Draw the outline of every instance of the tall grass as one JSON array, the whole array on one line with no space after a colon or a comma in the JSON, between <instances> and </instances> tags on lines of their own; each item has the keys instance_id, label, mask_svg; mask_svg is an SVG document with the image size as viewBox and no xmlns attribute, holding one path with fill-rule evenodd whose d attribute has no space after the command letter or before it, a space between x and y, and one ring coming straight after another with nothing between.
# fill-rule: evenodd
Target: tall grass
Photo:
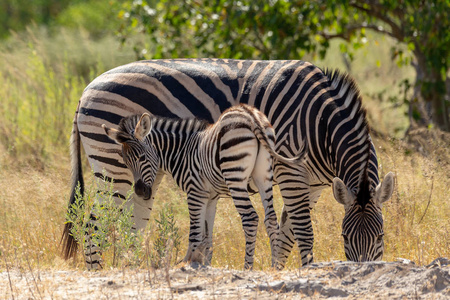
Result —
<instances>
[{"instance_id":1,"label":"tall grass","mask_svg":"<svg viewBox=\"0 0 450 300\"><path fill-rule=\"evenodd\" d=\"M0 271L7 267L64 269L85 268L80 256L75 263L63 261L59 255L59 244L68 200L70 169L68 146L72 119L79 98L86 84L103 71L134 59L132 51L122 50L114 39L107 37L95 43L83 32L62 32L50 34L44 30L36 28L25 34L17 35L0 45ZM370 67L360 61L375 59L368 53L357 53L357 63L350 65L363 92L371 125L382 134L373 136L379 157L381 177L390 170L396 173L396 188L392 199L384 205L386 251L384 259L390 261L403 257L424 265L439 256L450 256L450 242L449 154L450 148L448 136L439 138L424 138L422 142L427 150L426 157L410 145L394 137L399 135L393 128L405 128L405 119L398 110L394 121L388 103L381 104L370 97L378 91L392 86L393 82L408 74L399 74L384 61L371 74ZM344 260L343 243L340 233L344 208L334 200L330 189L325 189L312 213L315 236L314 253L316 261ZM215 267L243 268L245 243L240 219L230 199L223 199L219 201L214 230L214 251L212 263ZM181 241L180 256L184 255L188 245L189 219L185 195L168 179L164 179L157 195L149 228L157 228L156 218L168 205L173 212ZM255 263L255 269L268 269L270 265L270 246L261 216L259 226ZM295 249L288 262L288 268L299 267L299 253ZM323 66L341 67L331 62L342 61L340 54L318 63ZM275 187L275 210L280 213L283 200ZM253 198L259 216L265 215L258 196ZM92 180L88 170L86 180Z\"/></svg>"},{"instance_id":2,"label":"tall grass","mask_svg":"<svg viewBox=\"0 0 450 300\"><path fill-rule=\"evenodd\" d=\"M77 103L86 84L99 74L108 69L123 63L133 60L133 55L126 55L117 42L111 37L107 37L97 42L90 40L86 33L82 32L63 31L51 34L42 28L32 28L25 33L13 35L10 39L0 45L0 113L2 117L0 123L0 137L3 145L13 157L36 161L43 165L48 163L51 154L60 153L66 149L70 133L70 128Z\"/></svg>"}]
</instances>

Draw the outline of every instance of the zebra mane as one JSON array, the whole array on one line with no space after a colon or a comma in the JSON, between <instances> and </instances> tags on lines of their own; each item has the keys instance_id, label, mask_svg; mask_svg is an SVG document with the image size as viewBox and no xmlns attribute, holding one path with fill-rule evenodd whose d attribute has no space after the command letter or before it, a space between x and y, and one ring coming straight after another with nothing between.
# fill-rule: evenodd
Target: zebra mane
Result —
<instances>
[{"instance_id":1,"label":"zebra mane","mask_svg":"<svg viewBox=\"0 0 450 300\"><path fill-rule=\"evenodd\" d=\"M196 132L205 130L208 126L212 125L207 121L202 119L194 118L169 118L156 116L152 116L152 123L155 128L165 131L180 132Z\"/></svg>"},{"instance_id":2,"label":"zebra mane","mask_svg":"<svg viewBox=\"0 0 450 300\"><path fill-rule=\"evenodd\" d=\"M367 156L365 165L362 171L360 176L359 187L357 197L357 201L360 206L364 209L365 205L368 203L371 198L370 182L369 175L370 156L371 154L371 142L370 135L366 142L366 156Z\"/></svg>"},{"instance_id":3,"label":"zebra mane","mask_svg":"<svg viewBox=\"0 0 450 300\"><path fill-rule=\"evenodd\" d=\"M156 128L165 130L165 128L171 128L176 131L182 126L189 130L196 131L201 131L205 129L211 124L207 121L195 118L189 118L183 119L169 118L151 115L152 125ZM127 116L120 121L118 130L120 131L123 138L128 139L132 138L135 129L137 124L140 120L141 114L137 114L135 115Z\"/></svg>"},{"instance_id":4,"label":"zebra mane","mask_svg":"<svg viewBox=\"0 0 450 300\"><path fill-rule=\"evenodd\" d=\"M328 77L330 84L330 91L336 101L336 105L340 106L337 102L345 101L349 100L348 97L351 97L350 101L349 108L357 107L357 111L352 121L356 125L357 123L363 121L359 127L361 131L367 132L364 136L365 139L361 147L364 148L362 156L366 156L364 160L361 164L362 168L360 170L358 182L356 187L357 201L358 203L363 209L370 199L370 185L369 170L371 154L371 149L372 141L370 137L370 128L366 117L367 113L362 104L362 99L360 91L356 84L355 80L348 74L344 72L340 72L339 70L331 70L325 69L324 74ZM340 98L339 96L343 90L346 90Z\"/></svg>"},{"instance_id":5,"label":"zebra mane","mask_svg":"<svg viewBox=\"0 0 450 300\"><path fill-rule=\"evenodd\" d=\"M123 143L134 139L134 131L136 126L140 119L140 115L133 115L122 118L119 124L117 137L120 142Z\"/></svg>"},{"instance_id":6,"label":"zebra mane","mask_svg":"<svg viewBox=\"0 0 450 300\"><path fill-rule=\"evenodd\" d=\"M119 124L119 126L118 130L125 133L129 134L133 134L136 126L140 119L141 115L135 114L137 115L133 115L122 118Z\"/></svg>"}]
</instances>

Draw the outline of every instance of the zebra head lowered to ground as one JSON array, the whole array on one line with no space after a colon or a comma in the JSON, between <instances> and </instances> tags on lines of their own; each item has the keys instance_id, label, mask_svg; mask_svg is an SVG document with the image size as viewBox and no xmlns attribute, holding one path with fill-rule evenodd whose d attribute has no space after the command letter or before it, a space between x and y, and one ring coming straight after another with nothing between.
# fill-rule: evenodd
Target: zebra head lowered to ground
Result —
<instances>
[{"instance_id":1,"label":"zebra head lowered to ground","mask_svg":"<svg viewBox=\"0 0 450 300\"><path fill-rule=\"evenodd\" d=\"M344 205L345 211L345 215L342 224L342 235L344 239L344 243L345 253L348 260L357 261L366 261L381 260L384 252L384 242L383 238L384 234L383 227L382 204L391 198L394 187L394 175L390 172L384 178L383 182L378 184L375 188L371 188L367 185L363 184L359 186L357 190L353 190L347 187L342 180L336 177L333 180L332 186L335 199L340 203Z\"/></svg>"}]
</instances>

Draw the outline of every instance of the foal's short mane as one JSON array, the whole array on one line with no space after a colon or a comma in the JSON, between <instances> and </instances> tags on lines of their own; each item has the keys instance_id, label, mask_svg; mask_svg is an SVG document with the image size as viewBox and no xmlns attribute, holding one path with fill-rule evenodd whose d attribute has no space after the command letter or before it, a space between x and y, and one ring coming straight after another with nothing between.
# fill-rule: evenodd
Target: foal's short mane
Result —
<instances>
[{"instance_id":1,"label":"foal's short mane","mask_svg":"<svg viewBox=\"0 0 450 300\"><path fill-rule=\"evenodd\" d=\"M179 126L189 121L193 122L192 123L192 127L196 129L194 130L200 131L205 129L211 124L207 121L195 118L184 118L179 119L175 118L169 118L151 115L152 125L158 128L163 128L168 125L171 128L179 128ZM140 119L141 114L137 114L135 115L127 116L120 121L119 126L119 131L132 135L134 132L136 126Z\"/></svg>"},{"instance_id":2,"label":"foal's short mane","mask_svg":"<svg viewBox=\"0 0 450 300\"><path fill-rule=\"evenodd\" d=\"M363 152L366 157L361 170L357 194L357 199L358 203L363 209L370 199L370 188L369 169L370 163L372 142L370 136L370 128L366 117L367 113L362 104L362 99L361 94L353 78L346 73L343 73L337 70L325 70L324 73L328 78L330 83L330 91L336 102L351 95L352 98L348 107L357 107L357 111L353 120L355 124L362 119L363 123L360 128L367 133L364 136L365 142L360 146L364 148ZM339 93L344 87L348 90L343 94L342 98L338 98Z\"/></svg>"}]
</instances>

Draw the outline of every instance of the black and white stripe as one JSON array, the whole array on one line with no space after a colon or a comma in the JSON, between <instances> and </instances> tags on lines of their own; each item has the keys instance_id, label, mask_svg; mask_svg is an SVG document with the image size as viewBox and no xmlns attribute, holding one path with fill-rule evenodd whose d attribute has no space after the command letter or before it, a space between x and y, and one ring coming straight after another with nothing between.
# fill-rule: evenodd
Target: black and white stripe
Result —
<instances>
[{"instance_id":1,"label":"black and white stripe","mask_svg":"<svg viewBox=\"0 0 450 300\"><path fill-rule=\"evenodd\" d=\"M115 127L123 117L146 111L158 116L177 118L197 117L212 122L216 121L224 110L240 103L246 103L259 109L267 116L276 133L276 151L290 158L301 151L303 140L307 142L307 160L294 166L276 162L274 168L275 181L279 184L285 205L283 209L280 225L280 239L279 263L283 266L295 240L299 246L303 266L312 261L313 236L310 211L316 202L322 189L330 185L335 177L339 177L350 194L348 202L368 209L373 201L371 197L379 185L376 152L371 142L359 93L352 79L339 73L325 72L313 65L302 61L267 61L208 59L178 59L141 61L118 67L99 76L84 91L75 116L72 142L73 186L81 179L79 149L81 142L95 173L101 174L104 168L108 175L115 179L118 196L124 195L131 187L132 175L127 169L120 156L120 148L103 134L101 124L105 123L109 127ZM152 208L152 201L133 197L136 229L144 228ZM350 230L344 226L358 226L366 240L373 240L365 229L367 223L344 222L343 234ZM67 234L67 225L65 247L67 256L71 256L74 242ZM358 245L350 243L345 248L349 259L358 260L348 253L355 250ZM358 256L369 260L382 257L383 248L374 257L365 253ZM381 219L381 208L377 203L376 214ZM357 195L370 195L359 199ZM352 211L346 209L348 215ZM389 194L383 190L382 194Z\"/></svg>"},{"instance_id":2,"label":"black and white stripe","mask_svg":"<svg viewBox=\"0 0 450 300\"><path fill-rule=\"evenodd\" d=\"M122 157L134 176L136 194L146 199L150 199L154 180L158 171L170 174L187 195L190 220L189 246L185 261L190 261L194 252L202 242L206 242L205 253L206 263L210 265L212 254L212 235L217 199L222 196L231 196L241 218L246 240L245 269L252 269L258 222L258 216L250 200L247 189L251 180L255 184L261 196L265 212L265 223L272 251L272 264L276 259L276 247L275 242L278 232L278 224L273 205L273 193L272 189L273 177L273 158L287 164L298 164L303 154L294 158L284 158L274 151L275 133L267 118L258 109L242 104L228 109L222 114L217 122L210 126L206 122L195 119L170 119L158 117L144 113L141 117L137 116L126 117L120 122L118 130L103 126L107 135L122 146Z\"/></svg>"}]
</instances>

